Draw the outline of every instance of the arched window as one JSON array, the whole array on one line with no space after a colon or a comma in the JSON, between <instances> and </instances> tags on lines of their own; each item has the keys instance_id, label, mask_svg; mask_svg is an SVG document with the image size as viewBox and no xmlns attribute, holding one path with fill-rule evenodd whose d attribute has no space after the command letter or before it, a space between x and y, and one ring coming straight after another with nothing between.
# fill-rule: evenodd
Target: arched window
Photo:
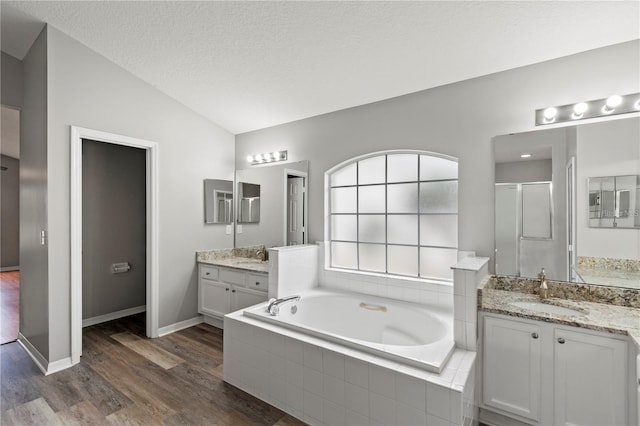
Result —
<instances>
[{"instance_id":1,"label":"arched window","mask_svg":"<svg viewBox=\"0 0 640 426\"><path fill-rule=\"evenodd\" d=\"M452 281L451 267L457 261L457 225L458 163L453 159L442 155L416 151L389 151L352 159L337 166L327 172L329 220L327 233L330 247L330 267L335 268Z\"/></svg>"}]
</instances>

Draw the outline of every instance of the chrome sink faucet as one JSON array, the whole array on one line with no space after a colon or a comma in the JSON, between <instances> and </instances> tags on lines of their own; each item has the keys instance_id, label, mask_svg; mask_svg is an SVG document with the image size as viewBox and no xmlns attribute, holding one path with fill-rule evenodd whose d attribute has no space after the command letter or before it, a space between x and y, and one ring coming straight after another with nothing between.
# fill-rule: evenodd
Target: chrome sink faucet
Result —
<instances>
[{"instance_id":1,"label":"chrome sink faucet","mask_svg":"<svg viewBox=\"0 0 640 426\"><path fill-rule=\"evenodd\" d=\"M301 297L297 295L293 296L289 296L284 298L276 299L273 298L269 300L269 304L267 308L267 312L272 316L276 316L278 314L279 310L279 306L284 303L290 301L299 301Z\"/></svg>"},{"instance_id":2,"label":"chrome sink faucet","mask_svg":"<svg viewBox=\"0 0 640 426\"><path fill-rule=\"evenodd\" d=\"M548 287L546 274L544 268L542 268L540 273L538 274L538 278L540 281L539 291L538 292L540 299L547 299L549 296L548 291Z\"/></svg>"},{"instance_id":3,"label":"chrome sink faucet","mask_svg":"<svg viewBox=\"0 0 640 426\"><path fill-rule=\"evenodd\" d=\"M256 257L262 261L265 261L265 252L262 250L257 250L255 253Z\"/></svg>"}]
</instances>

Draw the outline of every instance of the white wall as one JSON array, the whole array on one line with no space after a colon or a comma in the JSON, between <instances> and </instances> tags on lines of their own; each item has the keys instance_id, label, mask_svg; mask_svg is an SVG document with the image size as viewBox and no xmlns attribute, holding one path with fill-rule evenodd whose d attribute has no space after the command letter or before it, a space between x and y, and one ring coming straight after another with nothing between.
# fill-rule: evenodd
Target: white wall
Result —
<instances>
[{"instance_id":1,"label":"white wall","mask_svg":"<svg viewBox=\"0 0 640 426\"><path fill-rule=\"evenodd\" d=\"M234 149L234 136L177 102L58 30L49 26L49 47L48 153L49 277L50 309L49 318L51 336L49 362L70 356L70 125L79 126L154 141L159 144L159 249L159 327L196 317L197 313L197 270L195 262L195 251L233 246L233 235L225 235L225 225L204 225L203 179L208 178L233 179Z\"/></svg>"},{"instance_id":2,"label":"white wall","mask_svg":"<svg viewBox=\"0 0 640 426\"><path fill-rule=\"evenodd\" d=\"M577 132L577 211L578 256L619 258L620 259L640 259L640 229L620 229L590 228L588 217L588 177L631 175L640 175L640 118L633 118L579 126Z\"/></svg>"},{"instance_id":3,"label":"white wall","mask_svg":"<svg viewBox=\"0 0 640 426\"><path fill-rule=\"evenodd\" d=\"M309 202L310 242L323 239L324 193L324 172L338 163L365 153L390 149L417 149L439 152L459 158L459 249L476 251L479 256L493 256L493 205L494 169L491 140L496 135L534 130L534 110L544 107L606 97L613 93L640 93L640 41L636 40L563 58L435 88L375 103L322 115L236 136L236 168L246 168L246 155L288 148L290 161L309 159Z\"/></svg>"}]
</instances>

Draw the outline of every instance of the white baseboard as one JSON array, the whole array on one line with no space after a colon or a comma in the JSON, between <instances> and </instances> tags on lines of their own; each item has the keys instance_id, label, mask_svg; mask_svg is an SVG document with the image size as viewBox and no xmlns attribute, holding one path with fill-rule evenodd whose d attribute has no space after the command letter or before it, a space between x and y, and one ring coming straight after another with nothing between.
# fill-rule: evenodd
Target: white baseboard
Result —
<instances>
[{"instance_id":1,"label":"white baseboard","mask_svg":"<svg viewBox=\"0 0 640 426\"><path fill-rule=\"evenodd\" d=\"M135 307L126 309L102 315L85 319L82 320L82 328L113 320L128 316L146 311L146 305L142 305Z\"/></svg>"},{"instance_id":2,"label":"white baseboard","mask_svg":"<svg viewBox=\"0 0 640 426\"><path fill-rule=\"evenodd\" d=\"M0 268L0 272L18 271L20 270L20 267L18 266L10 266L6 267L2 267Z\"/></svg>"},{"instance_id":3,"label":"white baseboard","mask_svg":"<svg viewBox=\"0 0 640 426\"><path fill-rule=\"evenodd\" d=\"M69 357L49 363L44 357L31 343L22 333L19 333L18 338L18 342L32 359L45 376L62 370L63 370L72 366L71 358Z\"/></svg>"},{"instance_id":4,"label":"white baseboard","mask_svg":"<svg viewBox=\"0 0 640 426\"><path fill-rule=\"evenodd\" d=\"M199 316L193 318L169 325L158 329L158 338L181 330L201 323L204 321L202 315L197 315Z\"/></svg>"}]
</instances>

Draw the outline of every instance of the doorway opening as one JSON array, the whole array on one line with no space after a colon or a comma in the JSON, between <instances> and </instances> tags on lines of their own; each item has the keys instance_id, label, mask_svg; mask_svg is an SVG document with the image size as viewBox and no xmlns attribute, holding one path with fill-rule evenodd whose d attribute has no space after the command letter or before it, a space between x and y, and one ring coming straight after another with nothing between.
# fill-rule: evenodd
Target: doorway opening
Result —
<instances>
[{"instance_id":1,"label":"doorway opening","mask_svg":"<svg viewBox=\"0 0 640 426\"><path fill-rule=\"evenodd\" d=\"M158 145L154 142L104 132L72 126L71 131L71 303L71 361L73 365L79 362L82 351L83 299L83 281L87 279L97 279L89 274L85 274L87 268L97 268L102 275L118 280L135 269L139 273L144 271L145 290L144 304L115 312L116 316L122 316L145 310L145 333L147 337L158 337L158 331ZM90 244L93 239L103 237L94 235L94 229L83 229L83 226L95 227L100 225L100 220L92 225L84 220L101 215L90 209L99 208L100 201L95 199L83 209L83 188L85 179L92 179L84 170L83 148L86 142L101 151L101 145L106 144L116 145L116 151L129 148L139 149L145 161L141 163L139 159L133 161L144 165L144 210L142 221L144 229L142 254L138 252L135 264L126 257L111 261L105 268L85 263L88 259L83 259L83 243ZM114 222L106 231L115 235L115 251L126 245L127 232ZM120 197L127 198L115 187L110 202L116 202ZM97 322L112 319L98 314L92 319ZM109 173L119 173L117 163ZM92 197L91 193L84 196ZM116 293L114 299L118 298Z\"/></svg>"},{"instance_id":2,"label":"doorway opening","mask_svg":"<svg viewBox=\"0 0 640 426\"><path fill-rule=\"evenodd\" d=\"M0 228L1 243L0 248L0 301L1 305L0 326L0 344L8 343L16 340L19 332L20 303L19 293L20 289L20 193L20 109L5 105L1 105L0 166L1 197Z\"/></svg>"},{"instance_id":3,"label":"doorway opening","mask_svg":"<svg viewBox=\"0 0 640 426\"><path fill-rule=\"evenodd\" d=\"M307 233L308 213L306 188L307 180L307 173L295 170L285 169L285 212L285 236L284 240L287 246L307 243L308 239Z\"/></svg>"}]
</instances>

